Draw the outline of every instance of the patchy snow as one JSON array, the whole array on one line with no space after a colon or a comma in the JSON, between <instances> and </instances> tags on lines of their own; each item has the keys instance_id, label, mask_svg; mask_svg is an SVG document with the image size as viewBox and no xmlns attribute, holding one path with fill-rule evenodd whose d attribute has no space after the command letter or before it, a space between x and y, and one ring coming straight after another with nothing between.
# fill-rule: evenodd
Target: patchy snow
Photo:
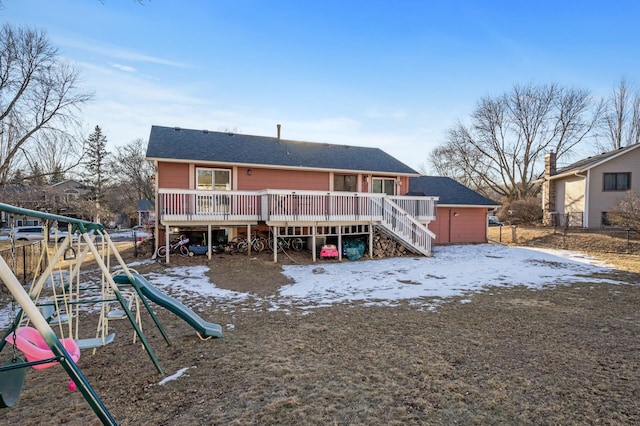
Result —
<instances>
[{"instance_id":1,"label":"patchy snow","mask_svg":"<svg viewBox=\"0 0 640 426\"><path fill-rule=\"evenodd\" d=\"M581 277L607 268L594 259L579 253L559 250L545 250L484 244L474 245L438 247L432 258L396 258L348 263L305 266L284 266L284 273L296 283L283 287L280 291L280 296L306 304L324 305L355 301L363 301L380 305L391 304L400 300L427 298L446 298L483 290L490 286L508 287L523 286L533 288L577 281Z\"/></svg>"},{"instance_id":2,"label":"patchy snow","mask_svg":"<svg viewBox=\"0 0 640 426\"><path fill-rule=\"evenodd\" d=\"M166 377L156 384L159 385L165 385L167 382L176 380L180 377L185 374L189 367L187 367L179 370L174 374L170 376ZM196 368L195 366L192 368Z\"/></svg>"},{"instance_id":3,"label":"patchy snow","mask_svg":"<svg viewBox=\"0 0 640 426\"><path fill-rule=\"evenodd\" d=\"M284 274L295 282L282 287L275 295L263 296L218 288L208 277L209 266L167 268L163 274L154 273L145 274L145 278L161 290L181 301L196 312L204 310L203 306L213 306L219 310L234 310L241 306L243 310L290 311L294 308L309 309L343 303L360 302L368 305L391 306L403 300L408 300L424 309L433 310L446 298L462 296L461 303L470 303L473 293L492 287L524 286L534 289L580 281L590 274L607 271L609 267L593 258L577 252L484 244L436 247L434 257L398 258L336 263L319 262L312 265L284 265ZM0 330L10 325L10 305L0 309ZM617 281L588 277L589 283L618 283ZM233 329L232 325L227 325L227 329Z\"/></svg>"}]
</instances>

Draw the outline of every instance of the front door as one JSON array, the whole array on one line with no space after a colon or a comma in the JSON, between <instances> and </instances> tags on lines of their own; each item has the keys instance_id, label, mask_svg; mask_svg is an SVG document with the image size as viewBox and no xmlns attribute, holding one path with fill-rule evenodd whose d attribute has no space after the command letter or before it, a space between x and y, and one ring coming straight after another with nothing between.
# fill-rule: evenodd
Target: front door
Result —
<instances>
[{"instance_id":1,"label":"front door","mask_svg":"<svg viewBox=\"0 0 640 426\"><path fill-rule=\"evenodd\" d=\"M231 171L226 169L202 168L196 168L196 189L208 191L227 191L231 190ZM198 194L196 197L196 210L200 213L204 212L211 213L229 213L229 198L227 195L213 194Z\"/></svg>"}]
</instances>

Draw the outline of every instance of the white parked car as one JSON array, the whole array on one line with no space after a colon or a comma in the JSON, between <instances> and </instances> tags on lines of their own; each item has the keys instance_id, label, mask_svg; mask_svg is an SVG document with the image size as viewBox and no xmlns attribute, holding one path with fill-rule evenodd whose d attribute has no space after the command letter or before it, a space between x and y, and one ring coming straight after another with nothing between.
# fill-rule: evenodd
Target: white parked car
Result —
<instances>
[{"instance_id":1,"label":"white parked car","mask_svg":"<svg viewBox=\"0 0 640 426\"><path fill-rule=\"evenodd\" d=\"M12 234L17 241L40 241L44 239L44 226L18 226L12 229ZM56 229L51 229L50 232L51 240L57 237L57 242L62 242L69 232L63 231L58 230L56 234Z\"/></svg>"}]
</instances>

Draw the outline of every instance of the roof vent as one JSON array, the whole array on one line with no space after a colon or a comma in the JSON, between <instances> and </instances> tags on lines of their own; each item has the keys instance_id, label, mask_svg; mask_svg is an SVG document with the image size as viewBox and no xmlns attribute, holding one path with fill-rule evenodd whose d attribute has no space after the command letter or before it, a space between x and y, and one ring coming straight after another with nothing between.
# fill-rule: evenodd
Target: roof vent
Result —
<instances>
[{"instance_id":1,"label":"roof vent","mask_svg":"<svg viewBox=\"0 0 640 426\"><path fill-rule=\"evenodd\" d=\"M206 134L210 132L206 129L203 129L202 132Z\"/></svg>"},{"instance_id":2,"label":"roof vent","mask_svg":"<svg viewBox=\"0 0 640 426\"><path fill-rule=\"evenodd\" d=\"M174 127L175 132L176 131L180 131L182 129L179 127Z\"/></svg>"}]
</instances>

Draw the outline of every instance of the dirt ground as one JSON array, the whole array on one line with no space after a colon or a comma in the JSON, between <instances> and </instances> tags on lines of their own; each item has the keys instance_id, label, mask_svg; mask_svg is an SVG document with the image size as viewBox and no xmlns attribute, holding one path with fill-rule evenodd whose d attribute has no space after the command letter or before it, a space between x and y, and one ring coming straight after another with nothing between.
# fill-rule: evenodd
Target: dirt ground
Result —
<instances>
[{"instance_id":1,"label":"dirt ground","mask_svg":"<svg viewBox=\"0 0 640 426\"><path fill-rule=\"evenodd\" d=\"M584 235L583 250L598 255L619 267L610 274L629 285L596 284L590 276L569 285L534 291L526 288L492 289L470 296L471 303L462 303L456 298L446 301L435 311L422 310L408 302L392 308L346 304L309 310L273 311L259 310L250 304L230 312L213 304L198 311L203 318L224 325L224 338L201 341L187 324L160 307L156 310L173 343L169 347L145 315L143 328L168 377L188 368L178 379L159 384L162 379L140 345L131 343L132 329L125 321L111 322L117 340L93 354L84 351L78 365L114 417L122 425L281 424L609 424L640 424L640 309L640 253L611 253L611 241L601 235ZM29 370L19 404L0 413L0 424L99 424L97 418L80 393L67 391L68 378L60 366L39 371ZM205 257L179 258L170 266L209 264L211 280L220 288L270 295L288 281L267 254L261 254L252 260L242 255L216 255L209 263ZM521 229L518 243L557 248L567 242L548 232L543 235ZM162 272L168 266L156 262L138 269L139 273ZM309 252L282 259L283 263L309 263ZM8 352L5 348L0 359L4 363ZM579 250L577 239L569 249Z\"/></svg>"}]
</instances>

